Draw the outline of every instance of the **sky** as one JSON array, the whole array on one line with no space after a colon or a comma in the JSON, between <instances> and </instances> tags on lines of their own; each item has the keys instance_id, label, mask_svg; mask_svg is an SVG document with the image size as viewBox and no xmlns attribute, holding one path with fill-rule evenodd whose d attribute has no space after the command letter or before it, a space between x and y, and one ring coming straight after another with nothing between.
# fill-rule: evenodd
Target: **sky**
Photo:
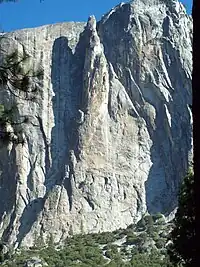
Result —
<instances>
[{"instance_id":1,"label":"sky","mask_svg":"<svg viewBox=\"0 0 200 267\"><path fill-rule=\"evenodd\" d=\"M126 2L126 0L60 0L42 0L42 2L39 0L18 0L18 3L11 3L7 2L0 5L0 32L4 31L5 32L12 31L17 29L37 27L38 26L60 22L71 21L86 21L90 15L95 15L98 21L103 14L109 11L113 7L121 2ZM188 14L191 14L192 0L180 0L186 6Z\"/></svg>"}]
</instances>

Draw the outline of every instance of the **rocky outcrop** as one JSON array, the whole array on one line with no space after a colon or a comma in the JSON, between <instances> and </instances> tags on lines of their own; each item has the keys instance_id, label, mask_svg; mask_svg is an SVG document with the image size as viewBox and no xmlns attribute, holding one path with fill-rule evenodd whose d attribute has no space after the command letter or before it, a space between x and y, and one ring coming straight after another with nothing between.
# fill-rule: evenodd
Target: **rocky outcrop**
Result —
<instances>
[{"instance_id":1,"label":"rocky outcrop","mask_svg":"<svg viewBox=\"0 0 200 267\"><path fill-rule=\"evenodd\" d=\"M116 6L97 23L92 15L86 23L65 23L45 26L33 29L26 29L7 34L1 42L2 47L9 53L15 48L22 51L22 43L32 59L29 67L36 69L41 65L45 72L42 78L33 81L39 89L33 100L11 95L9 91L1 89L1 104L11 106L14 102L17 106L16 121L25 116L29 117L28 123L21 125L19 130L24 139L23 143L10 142L7 146L1 141L0 156L0 216L1 220L0 231L3 240L15 246L30 246L38 242L61 242L69 235L76 233L84 233L114 230L118 228L123 228L139 219L144 212L169 214L176 206L178 188L192 158L192 117L190 107L191 103L192 39L192 19L187 14L182 4L174 0L137 0Z\"/></svg>"}]
</instances>

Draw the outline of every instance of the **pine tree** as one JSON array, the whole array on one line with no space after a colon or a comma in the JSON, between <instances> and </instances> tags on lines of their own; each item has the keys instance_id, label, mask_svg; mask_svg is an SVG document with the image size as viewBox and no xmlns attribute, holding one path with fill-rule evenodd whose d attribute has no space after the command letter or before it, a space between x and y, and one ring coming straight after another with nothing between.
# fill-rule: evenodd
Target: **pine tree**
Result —
<instances>
[{"instance_id":1,"label":"pine tree","mask_svg":"<svg viewBox=\"0 0 200 267\"><path fill-rule=\"evenodd\" d=\"M24 142L18 134L16 138L17 126L24 123L29 123L29 119L28 116L24 116L16 120L14 115L17 111L17 99L22 99L26 104L26 101L37 101L37 96L41 85L40 84L43 78L43 69L38 67L36 71L29 67L31 62L31 55L28 54L23 44L20 44L22 48L21 51L15 49L9 54L4 50L5 44L3 43L9 39L9 35L1 35L0 38L0 91L6 90L14 96L11 98L16 100L11 107L4 106L3 99L0 99L0 142L3 141L3 143L7 144L7 142L14 141L18 143L22 143ZM4 2L17 2L14 0L0 0L0 4ZM7 130L8 124L12 126L13 130L12 132Z\"/></svg>"},{"instance_id":2,"label":"pine tree","mask_svg":"<svg viewBox=\"0 0 200 267\"><path fill-rule=\"evenodd\" d=\"M171 261L177 266L188 266L186 267L194 266L196 244L195 243L196 239L195 224L195 213L194 180L194 175L192 171L189 171L187 175L184 179L180 191L178 201L178 207L177 212L175 216L174 223L174 228L170 235L170 239L173 243L169 246L168 251Z\"/></svg>"}]
</instances>

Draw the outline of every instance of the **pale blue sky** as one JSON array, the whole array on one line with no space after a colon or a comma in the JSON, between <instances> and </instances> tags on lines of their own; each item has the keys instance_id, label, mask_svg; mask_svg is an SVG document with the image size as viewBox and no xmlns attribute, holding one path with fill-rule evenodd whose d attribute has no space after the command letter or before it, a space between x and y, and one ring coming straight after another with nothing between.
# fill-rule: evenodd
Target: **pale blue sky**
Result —
<instances>
[{"instance_id":1,"label":"pale blue sky","mask_svg":"<svg viewBox=\"0 0 200 267\"><path fill-rule=\"evenodd\" d=\"M4 3L0 5L0 31L10 31L23 28L28 28L33 27L60 22L69 21L87 21L87 18L91 15L95 15L97 19L100 19L103 14L107 12L113 7L121 2L125 2L127 1L113 0L52 0L45 0L40 3L40 0L18 0L18 3ZM182 0L186 7L189 14L191 13L192 4L192 0Z\"/></svg>"}]
</instances>

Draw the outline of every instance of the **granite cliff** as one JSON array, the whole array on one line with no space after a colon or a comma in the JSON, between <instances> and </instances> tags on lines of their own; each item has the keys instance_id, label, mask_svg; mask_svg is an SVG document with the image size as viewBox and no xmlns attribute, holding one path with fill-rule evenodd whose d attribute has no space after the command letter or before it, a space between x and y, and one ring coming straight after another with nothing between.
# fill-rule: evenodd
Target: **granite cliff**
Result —
<instances>
[{"instance_id":1,"label":"granite cliff","mask_svg":"<svg viewBox=\"0 0 200 267\"><path fill-rule=\"evenodd\" d=\"M0 103L8 107L14 104L17 108L15 115L15 121L28 116L28 123L20 124L18 130L23 138L23 143L10 142L6 145L1 139L0 150L0 234L2 240L16 246L32 246L39 240L46 243L50 239L60 243L69 235L76 233L86 233L108 231L126 227L140 218L144 212L169 214L176 206L178 188L192 158L191 74L192 70L192 19L187 14L182 4L175 0L135 0L130 3L122 3L115 7L98 22L91 16L87 23L69 22L21 30L5 34L0 46L9 54L15 49L22 50L24 46L31 59L28 67L35 69L42 66L44 73L42 78L33 80L40 90L34 95L34 101L30 98L25 99L23 93L16 90L16 97L2 87L0 93Z\"/></svg>"}]
</instances>

